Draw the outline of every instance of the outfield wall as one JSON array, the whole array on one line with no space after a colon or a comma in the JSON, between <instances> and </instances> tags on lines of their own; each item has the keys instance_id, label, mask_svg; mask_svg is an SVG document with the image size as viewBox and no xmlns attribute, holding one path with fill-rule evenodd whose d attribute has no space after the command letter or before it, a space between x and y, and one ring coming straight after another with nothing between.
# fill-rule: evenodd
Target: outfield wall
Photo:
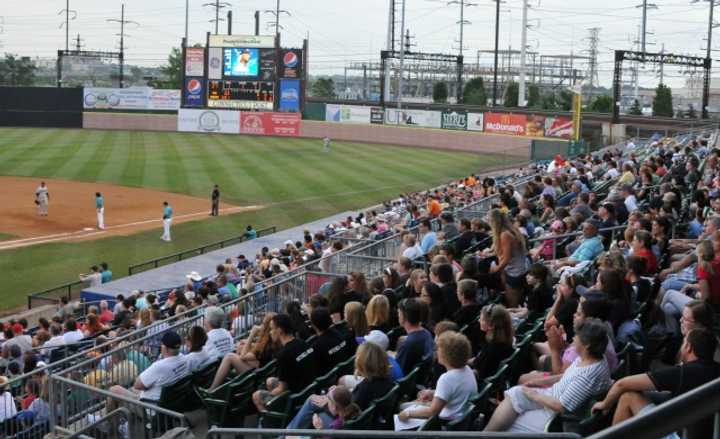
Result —
<instances>
[{"instance_id":1,"label":"outfield wall","mask_svg":"<svg viewBox=\"0 0 720 439\"><path fill-rule=\"evenodd\" d=\"M530 160L531 138L518 136L483 134L485 133L408 127L397 127L381 125L342 124L331 122L312 121L302 120L300 137L321 139L327 136L333 139L354 142L374 143L427 148L437 148L457 151L500 154ZM83 117L83 128L109 130L170 131L177 131L177 116L169 114L145 114L84 112Z\"/></svg>"}]
</instances>

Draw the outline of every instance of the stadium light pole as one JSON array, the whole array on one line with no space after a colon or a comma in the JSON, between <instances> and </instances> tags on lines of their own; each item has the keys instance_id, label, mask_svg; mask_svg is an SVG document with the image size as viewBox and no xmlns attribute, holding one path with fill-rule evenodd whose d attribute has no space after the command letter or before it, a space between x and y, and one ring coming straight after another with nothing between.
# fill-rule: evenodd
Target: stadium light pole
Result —
<instances>
[{"instance_id":1,"label":"stadium light pole","mask_svg":"<svg viewBox=\"0 0 720 439\"><path fill-rule=\"evenodd\" d=\"M397 101L397 105L398 113L396 118L398 125L400 122L400 116L402 105L402 95L403 77L404 63L405 47L401 41L400 48L400 61L398 81ZM401 17L401 36L404 36L405 32L405 22L406 0L402 0Z\"/></svg>"},{"instance_id":2,"label":"stadium light pole","mask_svg":"<svg viewBox=\"0 0 720 439\"><path fill-rule=\"evenodd\" d=\"M495 33L494 62L493 85L493 107L497 106L498 83L497 85L498 71L498 63L499 41L500 10L500 6L501 0L493 0L496 4L496 15L495 22L496 20Z\"/></svg>"}]
</instances>

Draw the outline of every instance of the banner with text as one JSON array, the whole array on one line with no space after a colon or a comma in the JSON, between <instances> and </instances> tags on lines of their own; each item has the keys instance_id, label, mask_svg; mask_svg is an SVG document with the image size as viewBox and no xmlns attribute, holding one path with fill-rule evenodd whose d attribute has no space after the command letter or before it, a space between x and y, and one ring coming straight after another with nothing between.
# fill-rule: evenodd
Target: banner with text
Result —
<instances>
[{"instance_id":1,"label":"banner with text","mask_svg":"<svg viewBox=\"0 0 720 439\"><path fill-rule=\"evenodd\" d=\"M205 48L200 48L191 47L185 49L185 76L191 76L200 77L204 76L205 54Z\"/></svg>"},{"instance_id":2,"label":"banner with text","mask_svg":"<svg viewBox=\"0 0 720 439\"><path fill-rule=\"evenodd\" d=\"M483 131L484 127L484 113L467 113L467 129L470 131Z\"/></svg>"},{"instance_id":3,"label":"banner with text","mask_svg":"<svg viewBox=\"0 0 720 439\"><path fill-rule=\"evenodd\" d=\"M180 108L181 100L181 94L180 90L151 89L149 109L154 110L177 110Z\"/></svg>"},{"instance_id":4,"label":"banner with text","mask_svg":"<svg viewBox=\"0 0 720 439\"><path fill-rule=\"evenodd\" d=\"M294 137L300 135L301 116L300 113L262 112L240 112L238 119L240 127L240 134L264 135L279 136L290 136Z\"/></svg>"},{"instance_id":5,"label":"banner with text","mask_svg":"<svg viewBox=\"0 0 720 439\"><path fill-rule=\"evenodd\" d=\"M353 106L330 104L326 104L326 121L333 122L348 123L369 124L371 120L372 107Z\"/></svg>"},{"instance_id":6,"label":"banner with text","mask_svg":"<svg viewBox=\"0 0 720 439\"><path fill-rule=\"evenodd\" d=\"M177 110L180 106L180 90L158 90L148 87L112 88L95 88L87 87L83 89L83 103L84 109L105 109L128 110Z\"/></svg>"},{"instance_id":7,"label":"banner with text","mask_svg":"<svg viewBox=\"0 0 720 439\"><path fill-rule=\"evenodd\" d=\"M525 135L527 124L527 115L522 114L493 113L489 112L484 114L484 131L488 133L499 134L521 135Z\"/></svg>"},{"instance_id":8,"label":"banner with text","mask_svg":"<svg viewBox=\"0 0 720 439\"><path fill-rule=\"evenodd\" d=\"M418 110L412 110L408 109L400 110L387 108L385 111L385 123L388 125L415 126L420 127L441 128L442 124L442 113L438 111Z\"/></svg>"},{"instance_id":9,"label":"banner with text","mask_svg":"<svg viewBox=\"0 0 720 439\"><path fill-rule=\"evenodd\" d=\"M279 111L285 111L296 112L300 111L301 84L299 79L280 79L280 90Z\"/></svg>"},{"instance_id":10,"label":"banner with text","mask_svg":"<svg viewBox=\"0 0 720 439\"><path fill-rule=\"evenodd\" d=\"M545 137L551 137L567 139L571 139L574 133L573 122L570 118L562 117L547 117L545 121Z\"/></svg>"},{"instance_id":11,"label":"banner with text","mask_svg":"<svg viewBox=\"0 0 720 439\"><path fill-rule=\"evenodd\" d=\"M213 133L240 134L240 112L224 110L202 109L180 109L178 112L178 131L185 132Z\"/></svg>"},{"instance_id":12,"label":"banner with text","mask_svg":"<svg viewBox=\"0 0 720 439\"><path fill-rule=\"evenodd\" d=\"M442 112L442 129L461 130L466 130L468 122L467 117L467 113L463 111L454 111L450 112Z\"/></svg>"},{"instance_id":13,"label":"banner with text","mask_svg":"<svg viewBox=\"0 0 720 439\"><path fill-rule=\"evenodd\" d=\"M371 124L383 124L384 120L384 112L383 108L379 107L372 107L371 110L370 116L370 120Z\"/></svg>"}]
</instances>

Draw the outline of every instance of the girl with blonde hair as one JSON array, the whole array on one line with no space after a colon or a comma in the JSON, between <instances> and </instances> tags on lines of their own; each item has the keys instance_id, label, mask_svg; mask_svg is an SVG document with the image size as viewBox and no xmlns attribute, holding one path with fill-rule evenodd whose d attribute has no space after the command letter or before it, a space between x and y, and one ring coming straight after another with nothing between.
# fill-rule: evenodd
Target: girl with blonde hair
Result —
<instances>
[{"instance_id":1,"label":"girl with blonde hair","mask_svg":"<svg viewBox=\"0 0 720 439\"><path fill-rule=\"evenodd\" d=\"M490 267L490 273L500 273L505 289L505 300L509 307L518 307L522 300L522 294L525 284L525 276L529 268L525 238L517 228L513 225L508 216L498 209L492 209L489 213L489 221L493 243L491 250L497 257L498 261Z\"/></svg>"}]
</instances>

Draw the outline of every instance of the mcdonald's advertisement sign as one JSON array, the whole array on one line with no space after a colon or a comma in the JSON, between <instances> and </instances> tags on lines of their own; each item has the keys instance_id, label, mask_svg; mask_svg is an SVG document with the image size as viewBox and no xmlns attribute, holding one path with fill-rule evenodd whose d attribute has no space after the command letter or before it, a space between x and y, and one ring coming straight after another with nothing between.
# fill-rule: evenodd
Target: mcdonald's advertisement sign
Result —
<instances>
[{"instance_id":1,"label":"mcdonald's advertisement sign","mask_svg":"<svg viewBox=\"0 0 720 439\"><path fill-rule=\"evenodd\" d=\"M527 115L521 114L493 113L489 112L484 114L484 131L487 133L517 135L522 136L526 135L527 123L528 122Z\"/></svg>"}]
</instances>

